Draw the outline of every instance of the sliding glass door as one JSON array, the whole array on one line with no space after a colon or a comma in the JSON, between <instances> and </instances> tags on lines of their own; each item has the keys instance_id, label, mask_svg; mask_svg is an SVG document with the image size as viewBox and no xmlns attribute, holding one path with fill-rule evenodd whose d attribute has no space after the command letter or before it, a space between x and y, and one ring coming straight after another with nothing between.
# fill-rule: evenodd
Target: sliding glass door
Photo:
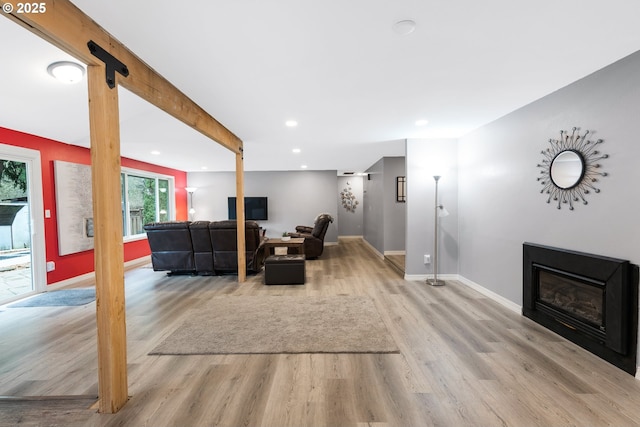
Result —
<instances>
[{"instance_id":1,"label":"sliding glass door","mask_svg":"<svg viewBox=\"0 0 640 427\"><path fill-rule=\"evenodd\" d=\"M39 152L0 145L0 304L28 295L43 289L45 285L44 268L44 239L42 214L34 216L34 208L42 206ZM40 224L35 223L35 216L40 216ZM39 180L34 183L34 178Z\"/></svg>"}]
</instances>

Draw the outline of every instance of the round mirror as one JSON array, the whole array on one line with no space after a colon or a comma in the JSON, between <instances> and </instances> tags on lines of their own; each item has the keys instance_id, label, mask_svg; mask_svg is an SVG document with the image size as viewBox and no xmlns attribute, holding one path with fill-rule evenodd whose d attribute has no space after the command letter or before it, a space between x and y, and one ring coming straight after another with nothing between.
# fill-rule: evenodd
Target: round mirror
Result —
<instances>
[{"instance_id":1,"label":"round mirror","mask_svg":"<svg viewBox=\"0 0 640 427\"><path fill-rule=\"evenodd\" d=\"M579 128L574 127L572 132L561 130L559 139L549 139L550 147L542 151L543 161L536 166L541 169L540 176L536 179L544 186L540 192L547 195L547 203L554 202L559 210L565 204L573 211L575 202L588 203L585 196L591 193L599 193L600 190L595 183L601 178L609 175L602 170L600 161L609 158L608 154L604 154L594 147L604 142L602 139L594 140L587 140L588 130L582 134L578 133Z\"/></svg>"},{"instance_id":2,"label":"round mirror","mask_svg":"<svg viewBox=\"0 0 640 427\"><path fill-rule=\"evenodd\" d=\"M585 169L584 159L580 153L572 150L566 150L559 153L552 161L550 169L550 175L553 182L556 186L562 189L569 189L574 187L580 183L584 175Z\"/></svg>"}]
</instances>

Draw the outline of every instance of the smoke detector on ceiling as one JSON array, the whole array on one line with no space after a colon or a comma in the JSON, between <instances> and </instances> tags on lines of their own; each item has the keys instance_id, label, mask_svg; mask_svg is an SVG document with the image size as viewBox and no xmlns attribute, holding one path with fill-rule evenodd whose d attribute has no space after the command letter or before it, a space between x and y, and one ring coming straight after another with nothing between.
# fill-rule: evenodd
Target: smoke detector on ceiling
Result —
<instances>
[{"instance_id":1,"label":"smoke detector on ceiling","mask_svg":"<svg viewBox=\"0 0 640 427\"><path fill-rule=\"evenodd\" d=\"M393 24L392 28L395 33L400 36L405 36L410 34L415 31L416 25L415 21L411 20L400 20Z\"/></svg>"}]
</instances>

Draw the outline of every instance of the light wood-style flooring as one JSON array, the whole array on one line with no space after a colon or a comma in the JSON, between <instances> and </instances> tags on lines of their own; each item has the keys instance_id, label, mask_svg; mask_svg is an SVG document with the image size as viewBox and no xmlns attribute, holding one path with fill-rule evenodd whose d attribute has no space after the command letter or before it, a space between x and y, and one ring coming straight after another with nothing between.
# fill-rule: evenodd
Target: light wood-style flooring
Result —
<instances>
[{"instance_id":1,"label":"light wood-style flooring","mask_svg":"<svg viewBox=\"0 0 640 427\"><path fill-rule=\"evenodd\" d=\"M405 255L384 255L384 259L389 263L396 269L398 273L402 274L404 277L405 269Z\"/></svg>"},{"instance_id":2,"label":"light wood-style flooring","mask_svg":"<svg viewBox=\"0 0 640 427\"><path fill-rule=\"evenodd\" d=\"M0 426L396 426L640 426L640 381L454 280L441 287L430 287L421 282L405 281L389 264L375 255L361 241L349 239L326 248L321 259L307 262L307 283L303 286L263 286L263 275L251 276L245 284L238 284L235 277L170 277L145 266L126 273L129 388L130 400L118 414L98 414L94 406L97 389L95 302L82 307L0 308L0 396L32 396L28 399L0 399ZM225 295L295 295L303 297L326 295L369 295L401 350L398 354L309 354L194 356L148 356L148 352L180 325L188 310L213 297Z\"/></svg>"}]
</instances>

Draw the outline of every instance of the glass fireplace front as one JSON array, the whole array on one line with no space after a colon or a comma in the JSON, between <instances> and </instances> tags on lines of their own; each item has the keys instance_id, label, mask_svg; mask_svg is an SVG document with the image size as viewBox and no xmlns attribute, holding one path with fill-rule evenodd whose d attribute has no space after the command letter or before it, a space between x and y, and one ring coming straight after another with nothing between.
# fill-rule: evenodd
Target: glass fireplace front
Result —
<instances>
[{"instance_id":1,"label":"glass fireplace front","mask_svg":"<svg viewBox=\"0 0 640 427\"><path fill-rule=\"evenodd\" d=\"M523 246L523 315L579 345L632 375L636 373L637 338L638 328L638 284L640 276L640 268L626 260L525 242Z\"/></svg>"},{"instance_id":2,"label":"glass fireplace front","mask_svg":"<svg viewBox=\"0 0 640 427\"><path fill-rule=\"evenodd\" d=\"M605 284L574 278L545 269L538 268L538 294L539 302L549 306L590 325L602 331L605 330L604 318L605 302Z\"/></svg>"}]
</instances>

